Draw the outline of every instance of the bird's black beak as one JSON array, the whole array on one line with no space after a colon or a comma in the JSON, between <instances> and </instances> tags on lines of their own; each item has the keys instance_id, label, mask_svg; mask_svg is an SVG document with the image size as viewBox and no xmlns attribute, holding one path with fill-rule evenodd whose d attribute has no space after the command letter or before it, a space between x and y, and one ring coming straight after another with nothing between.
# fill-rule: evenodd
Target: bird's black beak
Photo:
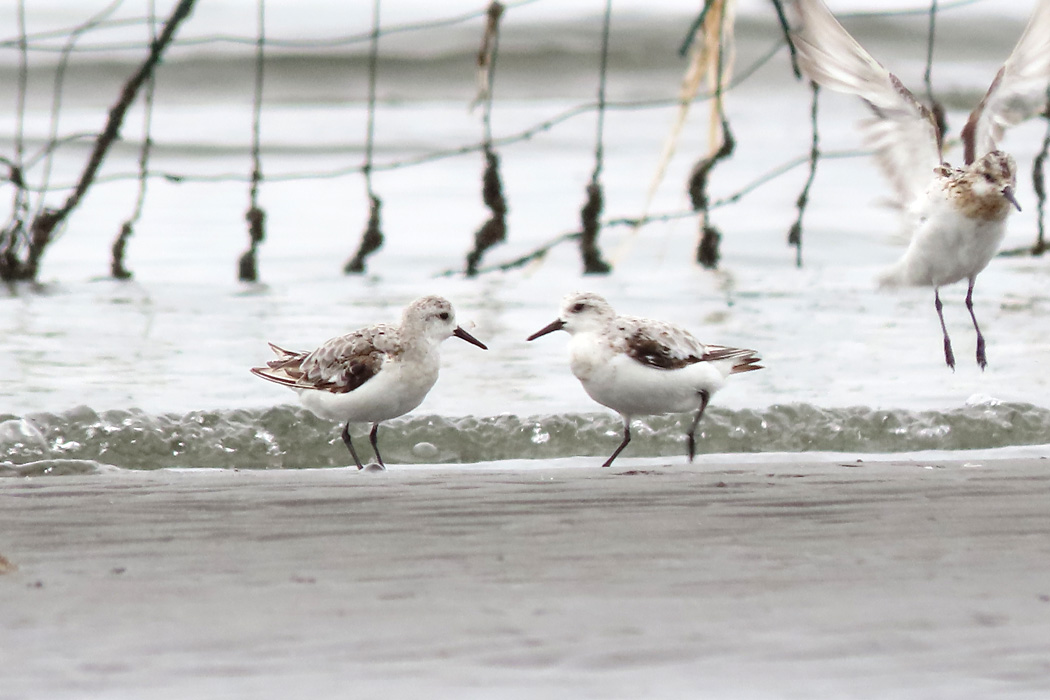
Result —
<instances>
[{"instance_id":1,"label":"bird's black beak","mask_svg":"<svg viewBox=\"0 0 1050 700\"><path fill-rule=\"evenodd\" d=\"M538 331L527 338L527 341L531 341L535 339L555 331L563 329L565 325L564 321L558 319Z\"/></svg>"},{"instance_id":2,"label":"bird's black beak","mask_svg":"<svg viewBox=\"0 0 1050 700\"><path fill-rule=\"evenodd\" d=\"M451 334L482 349L488 350L487 345L485 345L459 326L457 326Z\"/></svg>"},{"instance_id":3,"label":"bird's black beak","mask_svg":"<svg viewBox=\"0 0 1050 700\"><path fill-rule=\"evenodd\" d=\"M1016 198L1014 194L1013 187L1008 185L1002 191L1003 196L1011 203L1014 205L1019 212L1022 211L1021 207Z\"/></svg>"}]
</instances>

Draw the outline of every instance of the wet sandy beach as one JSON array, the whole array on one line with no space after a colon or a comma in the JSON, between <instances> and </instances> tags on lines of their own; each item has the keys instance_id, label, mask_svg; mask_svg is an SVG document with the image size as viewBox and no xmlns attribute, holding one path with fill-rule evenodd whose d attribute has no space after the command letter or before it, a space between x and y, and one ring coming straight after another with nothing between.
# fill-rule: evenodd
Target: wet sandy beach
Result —
<instances>
[{"instance_id":1,"label":"wet sandy beach","mask_svg":"<svg viewBox=\"0 0 1050 700\"><path fill-rule=\"evenodd\" d=\"M1050 461L1043 459L864 460L809 457L748 464L711 455L691 467L658 460L626 460L616 469L581 468L556 462L514 462L450 468L404 468L376 474L342 470L116 472L92 476L13 478L0 480L0 552L15 568L0 576L0 698L1044 698L1050 696Z\"/></svg>"}]
</instances>

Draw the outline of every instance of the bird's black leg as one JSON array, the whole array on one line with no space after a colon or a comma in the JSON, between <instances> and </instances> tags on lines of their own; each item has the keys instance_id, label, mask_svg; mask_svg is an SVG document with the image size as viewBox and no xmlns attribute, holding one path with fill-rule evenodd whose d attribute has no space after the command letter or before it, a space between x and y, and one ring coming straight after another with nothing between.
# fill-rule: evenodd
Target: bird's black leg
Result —
<instances>
[{"instance_id":1,"label":"bird's black leg","mask_svg":"<svg viewBox=\"0 0 1050 700\"><path fill-rule=\"evenodd\" d=\"M985 341L978 325L973 308L972 295L974 287L975 279L970 279L966 300L966 306L970 313L977 336L976 358L978 364L983 371L986 367L987 363L985 349Z\"/></svg>"},{"instance_id":2,"label":"bird's black leg","mask_svg":"<svg viewBox=\"0 0 1050 700\"><path fill-rule=\"evenodd\" d=\"M603 467L609 467L615 459L629 443L631 439L630 426L630 417L624 415L624 439L614 452L602 466Z\"/></svg>"},{"instance_id":3,"label":"bird's black leg","mask_svg":"<svg viewBox=\"0 0 1050 700\"><path fill-rule=\"evenodd\" d=\"M359 470L362 470L364 467L357 455L353 445L349 431L349 421L344 426L341 436L343 441L353 458L356 465Z\"/></svg>"},{"instance_id":4,"label":"bird's black leg","mask_svg":"<svg viewBox=\"0 0 1050 700\"><path fill-rule=\"evenodd\" d=\"M377 461L379 465L385 467L384 463L379 452L377 441L377 434L379 423L377 422L373 424L369 437Z\"/></svg>"},{"instance_id":5,"label":"bird's black leg","mask_svg":"<svg viewBox=\"0 0 1050 700\"><path fill-rule=\"evenodd\" d=\"M693 462L695 455L695 434L699 423L704 413L710 399L710 393L704 389L699 392L701 399L701 404L695 416L688 434L688 458L690 463Z\"/></svg>"},{"instance_id":6,"label":"bird's black leg","mask_svg":"<svg viewBox=\"0 0 1050 700\"><path fill-rule=\"evenodd\" d=\"M955 367L955 361L949 337L943 316L942 308L942 303L939 296L939 289L935 286L935 307L937 311L944 338L944 345L945 357L947 365L954 371Z\"/></svg>"}]
</instances>

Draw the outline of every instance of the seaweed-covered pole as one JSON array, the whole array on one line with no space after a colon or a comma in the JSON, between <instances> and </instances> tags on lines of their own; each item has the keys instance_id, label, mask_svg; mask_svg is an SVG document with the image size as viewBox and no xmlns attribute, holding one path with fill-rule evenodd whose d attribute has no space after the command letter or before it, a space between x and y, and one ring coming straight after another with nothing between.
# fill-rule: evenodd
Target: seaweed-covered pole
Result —
<instances>
[{"instance_id":1,"label":"seaweed-covered pole","mask_svg":"<svg viewBox=\"0 0 1050 700\"><path fill-rule=\"evenodd\" d=\"M936 18L938 11L938 0L931 0L928 25L926 64L924 71L924 84L931 114L933 115L937 128L938 140L942 141L947 132L947 126L945 110L943 106L934 96L932 85L932 69L935 40Z\"/></svg>"},{"instance_id":2,"label":"seaweed-covered pole","mask_svg":"<svg viewBox=\"0 0 1050 700\"><path fill-rule=\"evenodd\" d=\"M499 173L499 158L491 148L491 144L487 143L483 146L486 165L483 176L483 201L491 212L491 216L474 235L474 247L467 256L466 276L475 277L478 273L478 266L485 252L490 248L506 240L506 215L507 209Z\"/></svg>"},{"instance_id":3,"label":"seaweed-covered pole","mask_svg":"<svg viewBox=\"0 0 1050 700\"><path fill-rule=\"evenodd\" d=\"M1037 237L1034 245L1000 251L999 255L1005 257L1012 257L1025 255L1042 256L1050 247L1045 238L1045 207L1046 203L1045 166L1050 150L1050 88L1047 93L1047 103L1041 116L1047 123L1040 151L1033 160L1032 178L1033 190L1037 198Z\"/></svg>"},{"instance_id":4,"label":"seaweed-covered pole","mask_svg":"<svg viewBox=\"0 0 1050 700\"><path fill-rule=\"evenodd\" d=\"M689 182L688 191L693 209L700 214L700 235L696 255L697 262L707 269L713 269L717 267L720 257L719 246L722 234L709 222L709 198L707 194L707 185L710 173L714 166L731 155L735 147L735 142L727 120L723 117L721 121L722 143L716 152L700 161L694 167Z\"/></svg>"},{"instance_id":5,"label":"seaweed-covered pole","mask_svg":"<svg viewBox=\"0 0 1050 700\"><path fill-rule=\"evenodd\" d=\"M148 163L152 144L151 128L156 79L152 74L147 82L144 94L144 113L143 138L138 165L138 191L134 208L132 214L123 224L111 247L111 275L117 279L130 279L133 275L124 264L127 241L133 234L134 225L140 219L143 210L148 180ZM156 23L155 0L149 0L148 23L151 42L156 40Z\"/></svg>"},{"instance_id":6,"label":"seaweed-covered pole","mask_svg":"<svg viewBox=\"0 0 1050 700\"><path fill-rule=\"evenodd\" d=\"M18 268L19 263L17 248L26 241L25 224L29 214L29 197L23 173L24 161L24 128L26 97L28 77L28 45L25 20L25 0L19 0L17 7L17 19L19 27L19 67L16 112L16 124L14 140L14 161L2 157L0 160L9 170L8 180L14 189L10 218L0 233L0 279L7 280L11 279L11 271Z\"/></svg>"},{"instance_id":7,"label":"seaweed-covered pole","mask_svg":"<svg viewBox=\"0 0 1050 700\"><path fill-rule=\"evenodd\" d=\"M700 214L700 233L696 253L696 261L709 270L718 266L721 235L710 220L707 186L711 172L717 163L730 157L736 145L725 114L724 103L724 90L731 63L727 55L731 51L732 35L731 0L707 0L704 9L691 31L690 37L704 40L695 48L690 70L692 84L698 85L701 74L707 73L709 83L713 85L709 138L710 146L709 154L696 163L692 171L687 188L693 209Z\"/></svg>"},{"instance_id":8,"label":"seaweed-covered pole","mask_svg":"<svg viewBox=\"0 0 1050 700\"><path fill-rule=\"evenodd\" d=\"M789 230L787 241L789 245L794 246L796 250L796 266L802 268L802 222L808 202L809 191L814 180L817 166L821 154L819 149L818 112L819 86L811 80L811 146L808 160L809 172L804 185L796 201L797 218ZM795 78L801 80L802 76L797 60L797 52L792 40L787 20L780 0L772 0L788 47L792 69Z\"/></svg>"},{"instance_id":9,"label":"seaweed-covered pole","mask_svg":"<svg viewBox=\"0 0 1050 700\"><path fill-rule=\"evenodd\" d=\"M344 274L363 274L366 270L365 262L368 256L380 248L384 239L380 228L382 200L371 191L371 187L367 186L369 201L369 217L358 249L354 256L344 265Z\"/></svg>"},{"instance_id":10,"label":"seaweed-covered pole","mask_svg":"<svg viewBox=\"0 0 1050 700\"><path fill-rule=\"evenodd\" d=\"M612 9L612 0L607 0L605 11L603 29L598 97L595 158L595 167L589 184L586 189L587 199L581 210L581 225L580 248L585 274L608 274L611 270L611 266L603 260L596 242L600 231L600 216L603 206L603 197L600 177L603 166L603 139L604 117L606 109L605 91L606 87L609 39Z\"/></svg>"},{"instance_id":11,"label":"seaweed-covered pole","mask_svg":"<svg viewBox=\"0 0 1050 700\"><path fill-rule=\"evenodd\" d=\"M611 271L611 266L602 259L600 250L596 243L600 227L599 218L603 208L603 195L600 183L595 175L586 189L587 198L581 210L581 217L582 229L580 233L580 245L585 274L606 274Z\"/></svg>"},{"instance_id":12,"label":"seaweed-covered pole","mask_svg":"<svg viewBox=\"0 0 1050 700\"><path fill-rule=\"evenodd\" d=\"M796 220L789 231L788 244L796 247L796 266L802 268L802 221L808 201L809 192L815 177L817 165L820 157L818 122L818 110L819 86L811 80L810 85L812 93L811 112L811 147L809 157L809 172L805 183L796 201L796 205L798 213Z\"/></svg>"},{"instance_id":13,"label":"seaweed-covered pole","mask_svg":"<svg viewBox=\"0 0 1050 700\"><path fill-rule=\"evenodd\" d=\"M810 201L810 189L817 174L817 164L820 160L820 134L817 122L817 110L820 93L820 86L811 81L810 86L812 93L810 108L810 127L811 131L810 144L810 174L806 175L805 182L795 201L795 206L799 213L787 234L787 245L795 247L795 267L802 268L802 218L805 214L805 209ZM802 72L798 67L798 53L791 38L791 32L780 0L773 0L773 5L777 11L777 15L791 58L791 66L797 80L802 80ZM932 59L932 41L933 21L930 17L930 43L926 58L926 86L932 100L932 92L929 86L929 63ZM936 7L937 0L933 0Z\"/></svg>"},{"instance_id":14,"label":"seaweed-covered pole","mask_svg":"<svg viewBox=\"0 0 1050 700\"><path fill-rule=\"evenodd\" d=\"M143 63L124 85L117 101L110 110L105 127L97 138L84 170L71 194L60 209L45 208L33 218L24 258L20 258L17 251L11 250L4 251L3 260L0 264L0 279L7 281L35 281L43 253L52 240L55 229L61 224L78 205L90 187L110 147L117 138L126 113L141 87L152 74L155 67L172 40L179 26L191 13L195 0L180 0L156 40L152 42L148 56Z\"/></svg>"},{"instance_id":15,"label":"seaweed-covered pole","mask_svg":"<svg viewBox=\"0 0 1050 700\"><path fill-rule=\"evenodd\" d=\"M7 281L18 279L17 274L21 265L17 250L26 241L25 226L29 206L27 189L20 163L21 158L16 157L19 163L0 157L0 161L9 169L8 180L15 189L9 221L0 232L0 279Z\"/></svg>"},{"instance_id":16,"label":"seaweed-covered pole","mask_svg":"<svg viewBox=\"0 0 1050 700\"><path fill-rule=\"evenodd\" d=\"M499 36L499 23L505 7L499 2L494 0L488 8L486 28L477 61L478 65L479 92L474 104L483 104L483 126L484 132L483 149L486 165L483 175L483 201L490 211L490 216L474 235L474 247L466 257L466 274L470 277L476 276L482 258L488 249L505 241L507 230L506 221L507 205L503 192L499 169L500 161L492 147L491 118L493 99L492 93Z\"/></svg>"},{"instance_id":17,"label":"seaweed-covered pole","mask_svg":"<svg viewBox=\"0 0 1050 700\"><path fill-rule=\"evenodd\" d=\"M259 186L263 178L261 166L261 118L264 78L265 16L265 0L257 0L257 19L258 31L256 43L256 52L251 155L252 163L249 198L249 208L244 216L249 225L249 248L240 258L238 268L238 279L243 282L256 282L258 278L257 249L265 237L265 211L258 206L258 194Z\"/></svg>"},{"instance_id":18,"label":"seaweed-covered pole","mask_svg":"<svg viewBox=\"0 0 1050 700\"><path fill-rule=\"evenodd\" d=\"M1046 194L1044 169L1050 147L1050 94L1048 94L1048 103L1042 117L1047 121L1047 127L1039 154L1034 159L1032 176L1033 182L1033 188L1037 197L1038 229L1037 240L1030 253L1035 256L1041 256L1050 248L1045 239L1045 212Z\"/></svg>"},{"instance_id":19,"label":"seaweed-covered pole","mask_svg":"<svg viewBox=\"0 0 1050 700\"><path fill-rule=\"evenodd\" d=\"M365 152L365 162L362 168L369 205L369 218L357 251L344 267L344 274L363 274L366 270L366 259L383 245L384 239L381 229L381 215L382 201L375 193L372 186L372 180L377 74L381 0L374 0L369 62L368 105Z\"/></svg>"}]
</instances>

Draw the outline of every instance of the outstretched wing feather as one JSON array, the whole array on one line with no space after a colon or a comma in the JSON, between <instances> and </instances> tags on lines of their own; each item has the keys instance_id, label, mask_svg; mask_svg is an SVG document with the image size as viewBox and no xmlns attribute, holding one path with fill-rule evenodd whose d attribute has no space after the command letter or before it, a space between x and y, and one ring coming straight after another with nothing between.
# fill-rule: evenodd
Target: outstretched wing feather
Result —
<instances>
[{"instance_id":1,"label":"outstretched wing feather","mask_svg":"<svg viewBox=\"0 0 1050 700\"><path fill-rule=\"evenodd\" d=\"M941 140L934 116L900 81L869 54L842 26L821 0L795 0L786 6L792 21L791 35L798 53L799 66L810 80L829 89L858 96L870 106L874 116L861 124L866 144L875 151L877 163L895 191L900 205L905 209L924 193L933 175L933 171L941 162Z\"/></svg>"},{"instance_id":2,"label":"outstretched wing feather","mask_svg":"<svg viewBox=\"0 0 1050 700\"><path fill-rule=\"evenodd\" d=\"M1020 38L977 108L972 112L962 133L966 164L970 163L986 153L996 149L1006 129L1039 114L1047 105L1050 82L1050 0L1040 0Z\"/></svg>"}]
</instances>

